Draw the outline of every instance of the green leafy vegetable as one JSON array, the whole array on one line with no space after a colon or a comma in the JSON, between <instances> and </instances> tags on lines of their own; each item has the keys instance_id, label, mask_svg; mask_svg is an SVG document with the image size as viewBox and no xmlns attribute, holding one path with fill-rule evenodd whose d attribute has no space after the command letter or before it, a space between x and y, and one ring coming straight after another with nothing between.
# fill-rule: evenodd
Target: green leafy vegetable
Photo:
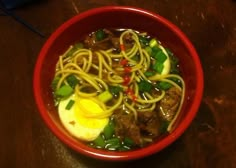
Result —
<instances>
[{"instance_id":1,"label":"green leafy vegetable","mask_svg":"<svg viewBox=\"0 0 236 168\"><path fill-rule=\"evenodd\" d=\"M143 80L138 83L139 89L139 91L144 92L150 92L152 89L153 88L152 84L145 80Z\"/></svg>"}]
</instances>

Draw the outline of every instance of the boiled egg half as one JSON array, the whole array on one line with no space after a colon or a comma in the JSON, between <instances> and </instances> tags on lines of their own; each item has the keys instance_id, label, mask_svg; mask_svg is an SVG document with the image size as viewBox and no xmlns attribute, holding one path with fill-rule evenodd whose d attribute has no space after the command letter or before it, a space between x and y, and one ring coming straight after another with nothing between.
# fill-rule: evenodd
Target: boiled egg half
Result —
<instances>
[{"instance_id":1,"label":"boiled egg half","mask_svg":"<svg viewBox=\"0 0 236 168\"><path fill-rule=\"evenodd\" d=\"M96 117L98 116L104 112L104 111L96 102L91 99L84 98L80 98L76 95L74 94L68 98L64 100L60 101L58 108L59 113L59 117L61 121L64 126L68 131L71 134L77 138L84 141L92 141L96 139L103 130L106 125L107 125L109 121L109 117L102 118ZM72 107L68 110L67 111L66 107L70 100L72 100L75 102Z\"/></svg>"}]
</instances>

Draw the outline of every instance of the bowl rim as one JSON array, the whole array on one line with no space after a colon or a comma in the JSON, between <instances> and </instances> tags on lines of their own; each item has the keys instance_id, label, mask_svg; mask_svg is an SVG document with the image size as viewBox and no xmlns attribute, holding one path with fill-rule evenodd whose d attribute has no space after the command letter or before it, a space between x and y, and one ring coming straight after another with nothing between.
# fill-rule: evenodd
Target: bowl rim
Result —
<instances>
[{"instance_id":1,"label":"bowl rim","mask_svg":"<svg viewBox=\"0 0 236 168\"><path fill-rule=\"evenodd\" d=\"M149 11L145 9L131 6L104 6L102 7L93 8L78 14L66 21L57 28L49 37L44 44L37 58L34 70L33 83L33 90L34 96L38 110L42 118L50 130L63 142L68 146L80 153L93 158L98 159L110 161L119 161L132 160L142 158L158 152L173 143L177 138L181 136L190 124L194 118L197 112L200 105L203 93L204 82L202 66L198 55L194 47L190 41L184 33L175 25L165 18L156 13ZM64 135L52 120L43 102L43 97L41 97L40 88L41 88L40 81L40 74L43 62L46 54L50 47L60 34L62 34L69 26L73 25L77 21L98 13L111 12L115 10L118 11L131 11L136 12L140 14L149 16L167 26L173 33L179 37L191 54L196 66L196 75L197 79L196 88L197 92L195 94L193 98L193 103L189 109L189 113L183 118L183 122L180 123L173 132L158 143L138 150L125 152L109 152L91 148L86 146L82 145L82 147L77 145L76 142L71 140Z\"/></svg>"}]
</instances>

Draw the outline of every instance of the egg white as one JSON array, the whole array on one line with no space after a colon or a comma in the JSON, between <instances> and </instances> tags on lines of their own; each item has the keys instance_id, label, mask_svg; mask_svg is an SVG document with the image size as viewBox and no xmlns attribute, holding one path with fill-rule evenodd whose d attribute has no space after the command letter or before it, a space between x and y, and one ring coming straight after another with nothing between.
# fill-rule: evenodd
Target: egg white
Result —
<instances>
[{"instance_id":1,"label":"egg white","mask_svg":"<svg viewBox=\"0 0 236 168\"><path fill-rule=\"evenodd\" d=\"M92 141L96 139L103 130L106 125L108 124L109 120L109 118L101 118L103 119L87 117L83 116L84 112L81 108L81 103L79 106L78 100L81 100L74 93L73 95L66 99L61 101L60 102L58 107L59 117L63 125L70 134L81 140L86 141ZM84 101L82 101L87 103L82 105L87 108L86 113L91 112L102 112L102 110L95 102L91 102L91 100L84 99ZM66 106L70 100L74 100L75 102L71 109L67 110Z\"/></svg>"},{"instance_id":2,"label":"egg white","mask_svg":"<svg viewBox=\"0 0 236 168\"><path fill-rule=\"evenodd\" d=\"M167 58L164 63L163 62L164 67L161 73L161 75L165 75L169 74L171 66L170 59L167 52L166 51L161 45L160 47L163 52L167 57Z\"/></svg>"}]
</instances>

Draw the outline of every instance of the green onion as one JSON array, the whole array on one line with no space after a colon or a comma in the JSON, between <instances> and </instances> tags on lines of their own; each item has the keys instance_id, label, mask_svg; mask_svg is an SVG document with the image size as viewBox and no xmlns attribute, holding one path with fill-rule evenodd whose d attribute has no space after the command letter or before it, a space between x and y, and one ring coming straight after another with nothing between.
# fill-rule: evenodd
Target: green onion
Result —
<instances>
[{"instance_id":1,"label":"green onion","mask_svg":"<svg viewBox=\"0 0 236 168\"><path fill-rule=\"evenodd\" d=\"M70 100L66 106L65 108L66 110L70 110L74 104L76 102L74 100Z\"/></svg>"},{"instance_id":2,"label":"green onion","mask_svg":"<svg viewBox=\"0 0 236 168\"><path fill-rule=\"evenodd\" d=\"M151 77L151 76L155 75L155 72L149 71L147 71L143 74L147 77Z\"/></svg>"},{"instance_id":3,"label":"green onion","mask_svg":"<svg viewBox=\"0 0 236 168\"><path fill-rule=\"evenodd\" d=\"M171 65L170 73L177 74L179 74L179 66L178 68L179 64L179 59L173 54L174 53L169 50L171 49L166 48L165 49L169 56Z\"/></svg>"},{"instance_id":4,"label":"green onion","mask_svg":"<svg viewBox=\"0 0 236 168\"><path fill-rule=\"evenodd\" d=\"M135 55L131 58L131 59L137 62L140 60L140 56L137 54Z\"/></svg>"},{"instance_id":5,"label":"green onion","mask_svg":"<svg viewBox=\"0 0 236 168\"><path fill-rule=\"evenodd\" d=\"M156 85L157 88L163 90L167 90L173 86L170 84L171 83L161 81L162 82L158 82Z\"/></svg>"},{"instance_id":6,"label":"green onion","mask_svg":"<svg viewBox=\"0 0 236 168\"><path fill-rule=\"evenodd\" d=\"M76 50L81 49L83 48L83 44L81 43L78 43L74 44L73 48L78 49Z\"/></svg>"},{"instance_id":7,"label":"green onion","mask_svg":"<svg viewBox=\"0 0 236 168\"><path fill-rule=\"evenodd\" d=\"M182 87L182 83L178 78L172 77L170 78L168 78L177 84L181 87Z\"/></svg>"},{"instance_id":8,"label":"green onion","mask_svg":"<svg viewBox=\"0 0 236 168\"><path fill-rule=\"evenodd\" d=\"M153 48L152 46L152 54L151 55L153 56L160 51L162 51L158 46L154 46Z\"/></svg>"},{"instance_id":9,"label":"green onion","mask_svg":"<svg viewBox=\"0 0 236 168\"><path fill-rule=\"evenodd\" d=\"M162 134L167 132L167 128L168 128L170 122L168 121L161 121L161 123L159 129L160 133Z\"/></svg>"},{"instance_id":10,"label":"green onion","mask_svg":"<svg viewBox=\"0 0 236 168\"><path fill-rule=\"evenodd\" d=\"M60 78L61 77L58 76L54 77L54 78L51 84L52 89L55 91L58 83L60 79Z\"/></svg>"},{"instance_id":11,"label":"green onion","mask_svg":"<svg viewBox=\"0 0 236 168\"><path fill-rule=\"evenodd\" d=\"M72 88L68 85L64 85L57 90L56 91L55 93L57 96L64 97L70 96L73 92L73 88Z\"/></svg>"},{"instance_id":12,"label":"green onion","mask_svg":"<svg viewBox=\"0 0 236 168\"><path fill-rule=\"evenodd\" d=\"M118 93L123 91L123 88L120 86L109 86L109 90L113 95L117 95Z\"/></svg>"},{"instance_id":13,"label":"green onion","mask_svg":"<svg viewBox=\"0 0 236 168\"><path fill-rule=\"evenodd\" d=\"M74 76L76 75L69 75L66 79L69 85L73 88L76 88L74 87L78 84L79 80Z\"/></svg>"},{"instance_id":14,"label":"green onion","mask_svg":"<svg viewBox=\"0 0 236 168\"><path fill-rule=\"evenodd\" d=\"M105 32L103 32L105 31L101 29L95 32L95 34L96 40L99 41L103 40L106 36Z\"/></svg>"},{"instance_id":15,"label":"green onion","mask_svg":"<svg viewBox=\"0 0 236 168\"><path fill-rule=\"evenodd\" d=\"M105 141L101 135L99 135L93 142L96 147L99 148L105 148L106 144Z\"/></svg>"},{"instance_id":16,"label":"green onion","mask_svg":"<svg viewBox=\"0 0 236 168\"><path fill-rule=\"evenodd\" d=\"M112 138L113 135L115 131L115 126L113 121L110 121L105 127L103 131L103 132L105 139L109 139Z\"/></svg>"},{"instance_id":17,"label":"green onion","mask_svg":"<svg viewBox=\"0 0 236 168\"><path fill-rule=\"evenodd\" d=\"M148 47L145 47L146 52L150 55L152 54L152 48L150 46L146 46Z\"/></svg>"},{"instance_id":18,"label":"green onion","mask_svg":"<svg viewBox=\"0 0 236 168\"><path fill-rule=\"evenodd\" d=\"M152 57L156 58L154 59L161 63L164 63L167 58L167 57L164 53L163 51L160 51L158 52Z\"/></svg>"},{"instance_id":19,"label":"green onion","mask_svg":"<svg viewBox=\"0 0 236 168\"><path fill-rule=\"evenodd\" d=\"M72 56L74 52L82 48L83 48L83 44L81 43L76 43L68 52L66 55L66 57Z\"/></svg>"},{"instance_id":20,"label":"green onion","mask_svg":"<svg viewBox=\"0 0 236 168\"><path fill-rule=\"evenodd\" d=\"M173 56L174 55L172 51L171 53L171 50L169 48L165 48L166 51L169 56Z\"/></svg>"},{"instance_id":21,"label":"green onion","mask_svg":"<svg viewBox=\"0 0 236 168\"><path fill-rule=\"evenodd\" d=\"M141 44L141 45L148 46L149 42L149 38L148 38L145 36L139 36L139 40Z\"/></svg>"},{"instance_id":22,"label":"green onion","mask_svg":"<svg viewBox=\"0 0 236 168\"><path fill-rule=\"evenodd\" d=\"M130 147L123 145L117 150L122 151L127 151L131 149Z\"/></svg>"},{"instance_id":23,"label":"green onion","mask_svg":"<svg viewBox=\"0 0 236 168\"><path fill-rule=\"evenodd\" d=\"M154 70L160 74L162 73L164 67L163 63L158 62L156 61L153 66L153 70Z\"/></svg>"},{"instance_id":24,"label":"green onion","mask_svg":"<svg viewBox=\"0 0 236 168\"><path fill-rule=\"evenodd\" d=\"M116 149L121 147L120 139L118 138L110 138L112 139L108 139L106 142L106 148L110 150L116 150Z\"/></svg>"},{"instance_id":25,"label":"green onion","mask_svg":"<svg viewBox=\"0 0 236 168\"><path fill-rule=\"evenodd\" d=\"M156 39L151 39L149 43L149 45L152 49L153 47L158 45L158 43Z\"/></svg>"},{"instance_id":26,"label":"green onion","mask_svg":"<svg viewBox=\"0 0 236 168\"><path fill-rule=\"evenodd\" d=\"M152 85L152 84L145 80L143 80L138 83L139 91L144 92L150 92L151 91L153 86Z\"/></svg>"},{"instance_id":27,"label":"green onion","mask_svg":"<svg viewBox=\"0 0 236 168\"><path fill-rule=\"evenodd\" d=\"M113 95L107 90L98 95L98 99L103 102L105 103L112 99L113 97Z\"/></svg>"},{"instance_id":28,"label":"green onion","mask_svg":"<svg viewBox=\"0 0 236 168\"><path fill-rule=\"evenodd\" d=\"M135 145L134 141L131 139L127 137L125 137L123 141L124 145L130 147Z\"/></svg>"}]
</instances>

